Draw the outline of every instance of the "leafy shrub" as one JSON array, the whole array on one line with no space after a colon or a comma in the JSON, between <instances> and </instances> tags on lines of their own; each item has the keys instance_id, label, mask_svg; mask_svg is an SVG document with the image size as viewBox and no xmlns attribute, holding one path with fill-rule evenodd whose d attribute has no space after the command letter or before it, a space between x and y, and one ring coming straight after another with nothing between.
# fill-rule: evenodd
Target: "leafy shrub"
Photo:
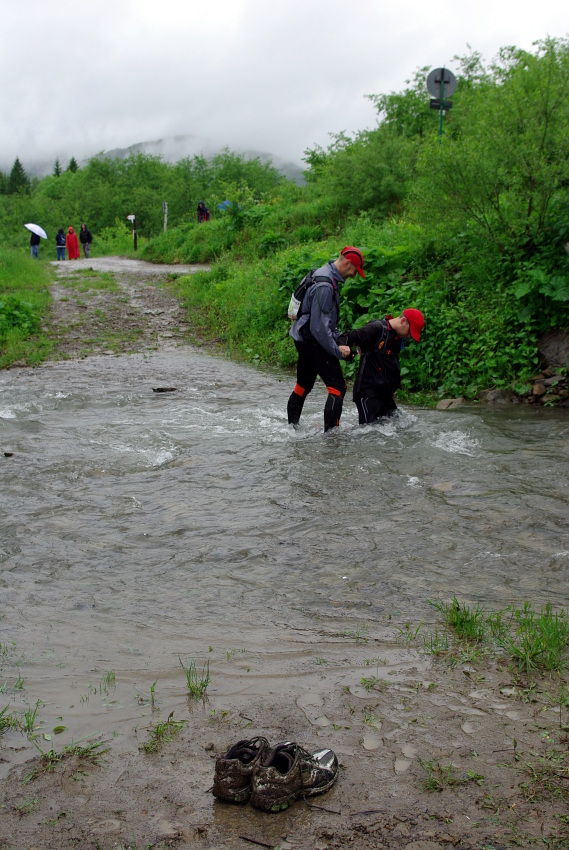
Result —
<instances>
[{"instance_id":1,"label":"leafy shrub","mask_svg":"<svg viewBox=\"0 0 569 850\"><path fill-rule=\"evenodd\" d=\"M40 320L30 304L25 302L13 295L0 296L0 338L5 337L8 332L14 329L18 330L24 335L30 335L40 328Z\"/></svg>"}]
</instances>

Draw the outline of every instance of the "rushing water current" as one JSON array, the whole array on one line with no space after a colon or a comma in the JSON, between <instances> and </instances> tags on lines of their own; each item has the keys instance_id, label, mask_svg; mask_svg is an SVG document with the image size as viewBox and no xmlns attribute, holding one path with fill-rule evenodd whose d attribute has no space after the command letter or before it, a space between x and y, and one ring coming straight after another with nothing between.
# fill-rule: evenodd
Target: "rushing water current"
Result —
<instances>
[{"instance_id":1,"label":"rushing water current","mask_svg":"<svg viewBox=\"0 0 569 850\"><path fill-rule=\"evenodd\" d=\"M35 658L34 678L44 700L62 687L88 682L92 671L146 672L146 684L178 666L178 655L206 659L209 647L258 653L258 669L286 655L288 642L303 632L352 633L388 622L416 624L434 615L426 600L455 597L493 609L522 602L567 604L569 593L569 412L469 406L446 412L403 407L393 421L360 428L353 403L347 399L340 429L323 434L324 387L318 385L307 403L299 430L287 426L286 401L294 381L187 349L144 355L100 357L7 371L0 376L0 440L3 450L0 499L0 645ZM157 387L176 387L176 392L153 392Z\"/></svg>"}]
</instances>

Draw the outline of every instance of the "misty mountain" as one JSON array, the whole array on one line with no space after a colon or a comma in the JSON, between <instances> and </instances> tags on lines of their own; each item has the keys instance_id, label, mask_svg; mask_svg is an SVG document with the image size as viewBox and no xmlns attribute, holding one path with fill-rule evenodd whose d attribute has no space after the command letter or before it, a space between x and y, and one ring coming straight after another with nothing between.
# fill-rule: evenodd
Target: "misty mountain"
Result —
<instances>
[{"instance_id":1,"label":"misty mountain","mask_svg":"<svg viewBox=\"0 0 569 850\"><path fill-rule=\"evenodd\" d=\"M74 155L80 166L86 165L89 160L95 157L117 159L122 159L141 153L153 156L160 156L165 162L174 163L187 157L191 158L197 155L210 159L216 155L222 153L224 149L202 138L192 135L180 135L133 144L128 147L102 151L82 157ZM281 174L300 185L304 182L303 171L297 164L272 155L268 153L251 149L243 150L231 149L232 152L243 156L247 159L258 159L264 163L271 163ZM52 173L56 156L49 160L44 157L31 161L21 157L22 164L28 176L40 178ZM66 169L73 152L60 154L58 158L62 170ZM8 174L12 168L13 162L0 163L0 169Z\"/></svg>"},{"instance_id":2,"label":"misty mountain","mask_svg":"<svg viewBox=\"0 0 569 850\"><path fill-rule=\"evenodd\" d=\"M182 159L199 155L209 159L222 152L222 149L194 135L180 135L161 139L137 143L125 148L117 148L96 154L97 156L121 159L140 153L155 156L160 156L166 162L174 163ZM268 153L251 149L243 150L231 149L231 152L241 155L247 159L258 159L263 163L271 163L281 174L299 184L304 182L302 169L296 164L274 156Z\"/></svg>"}]
</instances>

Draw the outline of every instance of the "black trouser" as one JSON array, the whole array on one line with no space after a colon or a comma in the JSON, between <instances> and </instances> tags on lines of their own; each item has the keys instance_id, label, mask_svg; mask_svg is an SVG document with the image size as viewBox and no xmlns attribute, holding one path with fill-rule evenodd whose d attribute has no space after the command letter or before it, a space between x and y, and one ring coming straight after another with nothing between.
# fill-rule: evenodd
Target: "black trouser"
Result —
<instances>
[{"instance_id":1,"label":"black trouser","mask_svg":"<svg viewBox=\"0 0 569 850\"><path fill-rule=\"evenodd\" d=\"M336 357L329 354L315 341L298 342L294 340L298 352L297 375L297 383L289 399L287 407L288 418L289 424L297 424L301 415L305 399L312 389L317 376L321 378L327 387L328 395L324 410L324 430L326 431L338 425L343 407L343 400L346 390L346 384L339 361Z\"/></svg>"},{"instance_id":2,"label":"black trouser","mask_svg":"<svg viewBox=\"0 0 569 850\"><path fill-rule=\"evenodd\" d=\"M398 409L392 396L388 395L382 396L374 396L366 397L358 394L354 396L354 401L358 410L359 418L359 424L368 424L375 421L383 416L389 416Z\"/></svg>"}]
</instances>

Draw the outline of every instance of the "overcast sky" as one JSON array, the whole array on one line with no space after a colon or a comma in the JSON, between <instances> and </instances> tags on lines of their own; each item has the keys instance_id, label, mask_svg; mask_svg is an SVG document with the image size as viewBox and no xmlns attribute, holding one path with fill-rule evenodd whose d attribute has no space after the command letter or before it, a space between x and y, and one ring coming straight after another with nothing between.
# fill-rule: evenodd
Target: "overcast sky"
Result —
<instances>
[{"instance_id":1,"label":"overcast sky","mask_svg":"<svg viewBox=\"0 0 569 850\"><path fill-rule=\"evenodd\" d=\"M194 136L193 147L180 155L222 148L260 150L301 165L305 148L329 144L329 133L352 132L376 125L376 112L364 95L400 91L416 69L423 66L457 68L452 56L468 52L468 44L490 61L505 44L531 49L534 41L549 35L563 38L569 30L566 6L559 0L455 0L445 4L423 0L193 0L5 0L0 0L2 43L0 54L0 168L9 171L17 155L28 170L37 162L60 159L64 168L72 154L79 160L97 152L176 135Z\"/></svg>"}]
</instances>

